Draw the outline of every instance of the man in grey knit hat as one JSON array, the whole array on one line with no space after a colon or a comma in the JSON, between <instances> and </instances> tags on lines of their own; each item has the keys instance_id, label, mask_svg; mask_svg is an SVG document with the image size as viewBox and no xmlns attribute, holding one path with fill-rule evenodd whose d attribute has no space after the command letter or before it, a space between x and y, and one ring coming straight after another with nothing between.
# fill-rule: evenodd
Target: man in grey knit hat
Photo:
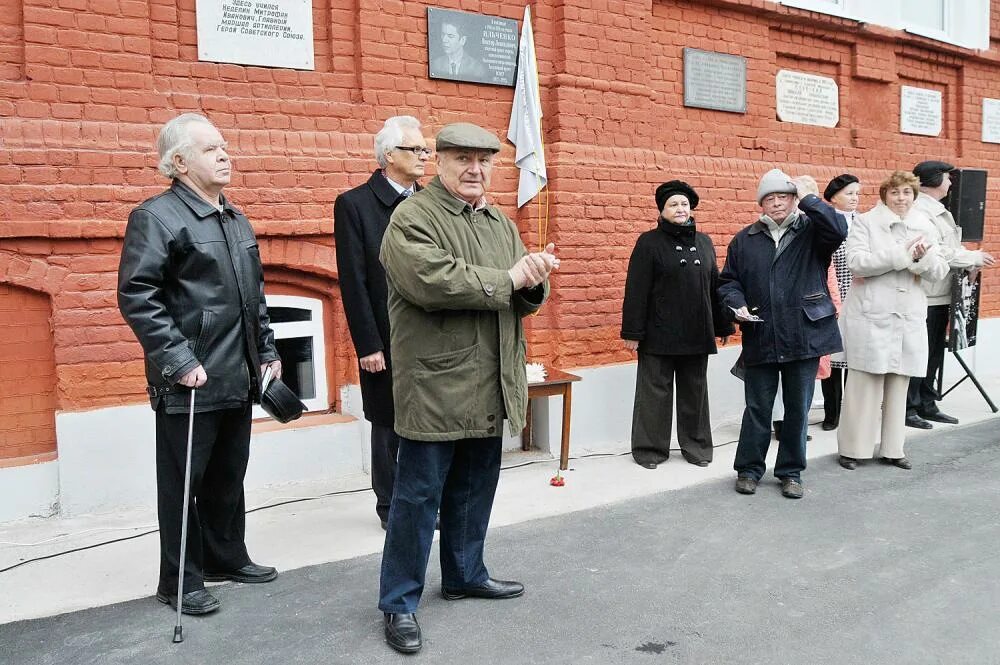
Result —
<instances>
[{"instance_id":1,"label":"man in grey knit hat","mask_svg":"<svg viewBox=\"0 0 1000 665\"><path fill-rule=\"evenodd\" d=\"M843 350L833 302L827 288L827 274L832 254L847 236L847 221L819 197L816 183L809 175L793 179L777 168L763 175L756 194L762 213L759 219L736 234L729 245L726 262L720 276L719 296L734 320L741 326L743 345L745 408L734 467L738 475L735 490L742 494L753 494L766 469L765 459L770 443L771 415L780 378L785 413L774 474L780 481L782 494L788 498L802 498L801 472L806 468L807 419L820 357Z\"/></svg>"}]
</instances>

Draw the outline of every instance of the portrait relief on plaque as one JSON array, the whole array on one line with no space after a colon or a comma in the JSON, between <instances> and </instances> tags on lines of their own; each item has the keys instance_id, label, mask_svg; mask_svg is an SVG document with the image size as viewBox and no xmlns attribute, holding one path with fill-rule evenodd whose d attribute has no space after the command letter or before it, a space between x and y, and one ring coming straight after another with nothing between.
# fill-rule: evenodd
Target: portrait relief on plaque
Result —
<instances>
[{"instance_id":1,"label":"portrait relief on plaque","mask_svg":"<svg viewBox=\"0 0 1000 665\"><path fill-rule=\"evenodd\" d=\"M315 70L312 0L196 0L198 59L204 61L311 70Z\"/></svg>"},{"instance_id":2,"label":"portrait relief on plaque","mask_svg":"<svg viewBox=\"0 0 1000 665\"><path fill-rule=\"evenodd\" d=\"M518 22L513 19L428 7L428 57L430 78L509 86L513 86L517 60L519 35Z\"/></svg>"}]
</instances>

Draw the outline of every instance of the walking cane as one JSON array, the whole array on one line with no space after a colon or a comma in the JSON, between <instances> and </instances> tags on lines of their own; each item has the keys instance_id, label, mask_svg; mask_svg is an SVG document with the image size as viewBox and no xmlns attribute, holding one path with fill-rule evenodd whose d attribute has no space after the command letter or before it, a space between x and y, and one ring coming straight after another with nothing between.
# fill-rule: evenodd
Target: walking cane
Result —
<instances>
[{"instance_id":1,"label":"walking cane","mask_svg":"<svg viewBox=\"0 0 1000 665\"><path fill-rule=\"evenodd\" d=\"M183 586L185 567L189 504L191 477L192 452L195 395L196 389L192 386L191 391L185 469L184 495L182 512L181 531L177 599L177 613L176 624L174 628L173 643L183 642L182 612Z\"/></svg>"}]
</instances>

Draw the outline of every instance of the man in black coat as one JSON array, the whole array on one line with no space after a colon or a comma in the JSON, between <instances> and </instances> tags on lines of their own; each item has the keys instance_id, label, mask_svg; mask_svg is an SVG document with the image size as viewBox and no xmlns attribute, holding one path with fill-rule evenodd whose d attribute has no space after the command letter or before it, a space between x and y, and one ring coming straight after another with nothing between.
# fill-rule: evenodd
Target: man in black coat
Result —
<instances>
[{"instance_id":1,"label":"man in black coat","mask_svg":"<svg viewBox=\"0 0 1000 665\"><path fill-rule=\"evenodd\" d=\"M391 215L397 205L419 188L416 181L422 176L431 153L420 130L420 122L412 116L390 117L375 137L375 158L379 165L367 182L338 196L334 208L336 251L339 281L347 320L358 359L364 415L371 423L371 468L372 486L377 498L376 511L385 530L392 497L399 440L394 430L394 419L386 275L379 259L381 243Z\"/></svg>"},{"instance_id":2,"label":"man in black coat","mask_svg":"<svg viewBox=\"0 0 1000 665\"><path fill-rule=\"evenodd\" d=\"M181 611L188 614L205 614L217 610L221 602L204 589L204 581L271 582L277 575L275 568L253 564L245 547L245 507L243 483L248 463L252 402L258 400L261 374L268 366L277 377L282 373L265 303L263 273L258 246L250 221L221 194L231 177L231 165L222 135L205 117L187 112L166 123L158 136L159 171L173 182L168 190L140 204L129 216L119 266L118 301L120 311L145 350L147 389L156 416L156 469L161 558L157 598L164 603L176 604L191 388L196 389L194 407L197 414L192 440L191 495Z\"/></svg>"}]
</instances>

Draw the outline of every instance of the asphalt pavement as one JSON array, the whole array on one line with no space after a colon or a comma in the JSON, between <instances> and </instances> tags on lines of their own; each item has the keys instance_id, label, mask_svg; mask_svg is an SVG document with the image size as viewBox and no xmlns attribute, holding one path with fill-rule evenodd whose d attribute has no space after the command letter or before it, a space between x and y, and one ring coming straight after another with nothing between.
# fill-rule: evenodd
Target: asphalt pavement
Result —
<instances>
[{"instance_id":1,"label":"asphalt pavement","mask_svg":"<svg viewBox=\"0 0 1000 665\"><path fill-rule=\"evenodd\" d=\"M424 649L416 656L398 656L383 642L381 614L376 609L379 559L377 554L286 571L272 584L215 586L224 608L209 617L185 617L184 643L171 644L174 614L151 597L47 618L0 624L0 663L13 665L140 664L367 664L423 661L436 664L674 663L915 664L1000 664L1000 454L998 420L936 432L908 443L912 472L872 462L852 472L841 469L832 455L810 460L804 500L784 500L774 479L765 478L754 497L735 494L731 477L580 511L491 529L486 559L494 576L523 581L528 589L521 599L443 601L436 554L432 557L424 599L418 615L424 634Z\"/></svg>"}]
</instances>

